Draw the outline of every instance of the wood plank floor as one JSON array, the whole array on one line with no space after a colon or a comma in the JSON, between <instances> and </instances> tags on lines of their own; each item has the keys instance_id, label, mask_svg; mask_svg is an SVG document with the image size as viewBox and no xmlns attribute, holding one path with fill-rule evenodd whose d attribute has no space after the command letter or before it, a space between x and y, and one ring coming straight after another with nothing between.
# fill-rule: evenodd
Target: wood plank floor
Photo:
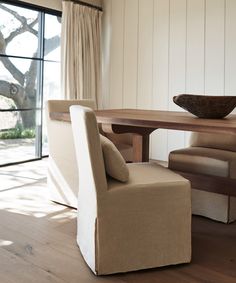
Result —
<instances>
[{"instance_id":1,"label":"wood plank floor","mask_svg":"<svg viewBox=\"0 0 236 283\"><path fill-rule=\"evenodd\" d=\"M0 283L45 283L50 282L65 283L94 283L98 282L111 283L210 283L236 283L236 223L228 225L223 224L199 217L193 217L193 235L192 233L193 255L192 262L188 264L108 276L97 277L92 274L84 262L75 241L76 233L76 211L61 206L48 201L48 190L45 179L41 170L45 170L36 163L30 163L28 168L30 170L37 165L32 182L27 179L26 184L22 184L23 177L16 167L9 176L15 185L19 176L21 184L6 189L1 192L0 207ZM6 167L0 169L0 179L3 175L7 183L5 171L10 169Z\"/></svg>"}]
</instances>

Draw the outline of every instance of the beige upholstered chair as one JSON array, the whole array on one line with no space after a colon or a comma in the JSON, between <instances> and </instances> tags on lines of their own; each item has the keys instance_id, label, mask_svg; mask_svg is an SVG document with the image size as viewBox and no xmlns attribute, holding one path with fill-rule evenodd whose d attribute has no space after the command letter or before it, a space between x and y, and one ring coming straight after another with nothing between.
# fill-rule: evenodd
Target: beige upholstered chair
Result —
<instances>
[{"instance_id":1,"label":"beige upholstered chair","mask_svg":"<svg viewBox=\"0 0 236 283\"><path fill-rule=\"evenodd\" d=\"M48 134L49 152L48 187L49 185L50 191L51 199L56 202L73 207L77 207L78 180L77 171L77 167L75 157L75 152L73 138L71 128L71 124L66 122L51 120L50 116L50 112L69 112L69 107L72 105L79 105L86 106L93 109L96 109L94 100L47 100L45 106L46 118ZM132 144L132 135L128 134L119 135L109 134L109 138L115 143L124 158L128 161L132 161L132 153L133 149Z\"/></svg>"},{"instance_id":2,"label":"beige upholstered chair","mask_svg":"<svg viewBox=\"0 0 236 283\"><path fill-rule=\"evenodd\" d=\"M77 207L78 183L78 172L75 154L74 144L71 126L71 124L66 122L51 120L50 115L49 117L50 112L69 112L69 107L72 105L81 105L89 107L93 109L95 108L95 104L93 100L50 100L45 102L45 110L47 126L49 150L48 179L47 177L48 186L50 189L50 196L53 201L73 207Z\"/></svg>"},{"instance_id":3,"label":"beige upholstered chair","mask_svg":"<svg viewBox=\"0 0 236 283\"><path fill-rule=\"evenodd\" d=\"M190 180L193 188L192 193L192 210L193 214L202 215L221 222L228 223L234 221L236 218L236 137L232 135L209 134L203 133L192 133L190 143L190 147L173 151L169 154L169 168L179 173Z\"/></svg>"},{"instance_id":4,"label":"beige upholstered chair","mask_svg":"<svg viewBox=\"0 0 236 283\"><path fill-rule=\"evenodd\" d=\"M121 163L119 152L115 152L112 143L108 144L101 139L101 144L95 115L91 109L78 106L72 106L70 108L77 160L79 171L78 217L77 234L77 241L84 259L95 274L100 275L142 269L187 262L191 260L191 210L190 185L189 181L165 168L155 164L147 163L132 163L117 167L117 163ZM125 171L123 175L123 183L107 175L111 170L115 171L120 176L120 170ZM109 158L114 160L109 162Z\"/></svg>"}]
</instances>

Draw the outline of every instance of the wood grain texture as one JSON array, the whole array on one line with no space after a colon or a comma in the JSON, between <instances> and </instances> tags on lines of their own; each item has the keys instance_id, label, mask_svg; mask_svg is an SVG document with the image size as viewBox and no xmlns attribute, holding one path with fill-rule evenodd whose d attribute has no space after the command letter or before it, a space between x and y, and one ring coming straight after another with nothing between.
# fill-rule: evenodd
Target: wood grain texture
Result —
<instances>
[{"instance_id":1,"label":"wood grain texture","mask_svg":"<svg viewBox=\"0 0 236 283\"><path fill-rule=\"evenodd\" d=\"M188 264L113 275L97 277L89 270L82 257L76 243L76 211L50 202L47 198L48 188L44 181L37 184L29 184L19 189L9 190L1 193L0 212L0 283L45 283L49 282L58 283L161 283L204 283L208 282L221 283L236 283L236 222L231 224L227 225L203 218L194 216L192 223L192 262ZM30 171L34 169L34 163L28 163ZM19 169L15 165L15 173Z\"/></svg>"},{"instance_id":2,"label":"wood grain texture","mask_svg":"<svg viewBox=\"0 0 236 283\"><path fill-rule=\"evenodd\" d=\"M170 129L192 131L204 132L213 133L236 134L236 115L232 114L223 119L204 119L196 118L192 115L188 113L184 112L169 111L147 110L125 109L111 109L109 110L103 110L95 111L96 116L98 123L109 124L113 124L127 126L132 126L144 128L150 128L159 129L157 128ZM70 113L52 112L50 114L51 119L63 121L70 122Z\"/></svg>"},{"instance_id":3,"label":"wood grain texture","mask_svg":"<svg viewBox=\"0 0 236 283\"><path fill-rule=\"evenodd\" d=\"M134 160L137 162L145 162L149 160L149 137L152 132L157 129L169 129L213 133L236 134L236 115L230 115L224 119L199 119L188 113L181 112L150 110L122 109L105 110L95 111L98 123L102 123L102 128L105 133L114 133L118 134L125 133L135 133L141 137L134 139ZM70 122L70 113L61 113L51 112L50 115L51 119L59 120L61 121Z\"/></svg>"}]
</instances>

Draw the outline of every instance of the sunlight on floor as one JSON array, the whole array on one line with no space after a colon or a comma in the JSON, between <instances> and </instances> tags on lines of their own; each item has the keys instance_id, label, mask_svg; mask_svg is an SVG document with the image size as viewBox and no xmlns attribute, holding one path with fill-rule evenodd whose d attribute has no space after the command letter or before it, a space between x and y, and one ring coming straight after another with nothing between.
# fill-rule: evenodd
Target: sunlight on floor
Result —
<instances>
[{"instance_id":1,"label":"sunlight on floor","mask_svg":"<svg viewBox=\"0 0 236 283\"><path fill-rule=\"evenodd\" d=\"M22 164L3 167L0 168L0 178L1 180L0 191L2 191L22 186L40 181L46 181L47 169L47 158L42 160L28 163L24 163Z\"/></svg>"},{"instance_id":2,"label":"sunlight on floor","mask_svg":"<svg viewBox=\"0 0 236 283\"><path fill-rule=\"evenodd\" d=\"M0 239L0 247L12 245L14 243L12 241L4 240Z\"/></svg>"},{"instance_id":3,"label":"sunlight on floor","mask_svg":"<svg viewBox=\"0 0 236 283\"><path fill-rule=\"evenodd\" d=\"M51 219L57 222L63 222L64 219L74 218L76 216L76 212L61 205L53 203L50 199L50 192L47 186L46 178L47 170L47 159L28 163L0 168L1 188L1 195L0 210L2 210L23 215L33 216L38 219L46 217L50 220Z\"/></svg>"}]
</instances>

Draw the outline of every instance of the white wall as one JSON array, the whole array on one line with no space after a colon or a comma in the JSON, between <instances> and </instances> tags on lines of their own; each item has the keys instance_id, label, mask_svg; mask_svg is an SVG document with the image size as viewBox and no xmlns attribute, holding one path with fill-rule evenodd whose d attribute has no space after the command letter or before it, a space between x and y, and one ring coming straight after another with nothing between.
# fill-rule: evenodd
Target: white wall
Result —
<instances>
[{"instance_id":1,"label":"white wall","mask_svg":"<svg viewBox=\"0 0 236 283\"><path fill-rule=\"evenodd\" d=\"M103 35L103 102L105 108L125 108L129 107L147 109L182 110L172 102L173 96L182 93L190 93L214 95L236 95L236 0L230 0L104 0ZM152 134L151 158L166 160L170 150L183 147L187 144L189 133L163 130L159 130Z\"/></svg>"}]
</instances>

